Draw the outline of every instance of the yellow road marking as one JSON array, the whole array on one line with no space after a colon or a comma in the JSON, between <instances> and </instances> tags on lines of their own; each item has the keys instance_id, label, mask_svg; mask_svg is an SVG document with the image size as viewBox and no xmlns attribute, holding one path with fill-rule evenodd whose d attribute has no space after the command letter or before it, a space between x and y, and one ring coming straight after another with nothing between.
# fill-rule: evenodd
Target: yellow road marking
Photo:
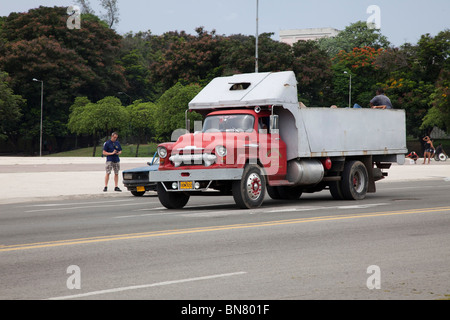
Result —
<instances>
[{"instance_id":1,"label":"yellow road marking","mask_svg":"<svg viewBox=\"0 0 450 320\"><path fill-rule=\"evenodd\" d=\"M346 215L342 215L315 217L261 222L218 226L202 227L182 229L166 230L138 233L84 238L32 243L28 244L6 245L0 246L0 252L14 251L32 249L55 247L81 244L96 243L122 240L137 239L173 235L178 235L227 230L251 228L274 226L312 222L316 222L338 220L362 218L388 216L423 213L443 213L450 212L450 207L437 207L433 208L412 209L397 211L385 212L363 213Z\"/></svg>"}]
</instances>

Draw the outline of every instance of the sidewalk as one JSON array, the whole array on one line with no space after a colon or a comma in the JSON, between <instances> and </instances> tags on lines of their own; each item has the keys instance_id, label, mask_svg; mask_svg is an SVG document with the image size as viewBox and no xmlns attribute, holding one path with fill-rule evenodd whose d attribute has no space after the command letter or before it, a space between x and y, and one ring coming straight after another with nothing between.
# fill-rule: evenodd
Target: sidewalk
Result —
<instances>
[{"instance_id":1,"label":"sidewalk","mask_svg":"<svg viewBox=\"0 0 450 320\"><path fill-rule=\"evenodd\" d=\"M0 157L0 204L51 199L58 199L69 196L82 199L88 196L101 196L106 197L119 195L114 190L113 174L111 175L108 186L111 191L103 192L105 173L105 158L97 157L69 157L65 158L49 157ZM121 171L119 175L119 186L122 190L124 195L131 195L123 185L122 180L122 171L128 169L144 166L152 158L121 158Z\"/></svg>"},{"instance_id":2,"label":"sidewalk","mask_svg":"<svg viewBox=\"0 0 450 320\"><path fill-rule=\"evenodd\" d=\"M71 157L67 158L47 157L0 157L0 204L31 201L57 199L67 197L83 199L87 197L100 196L105 197L118 196L117 192L112 191L114 188L113 175L111 175L108 192L103 192L105 173L104 169L105 159L100 157ZM388 183L398 181L416 181L421 180L444 179L450 181L450 159L444 162L437 162L432 159L431 164L422 165L424 159L419 159L415 165L410 163L408 158L404 165L393 164L386 179L380 181L377 183ZM123 191L123 196L132 196L122 184L122 171L128 169L144 166L151 158L123 158L121 160L121 172L119 176L119 186Z\"/></svg>"}]
</instances>

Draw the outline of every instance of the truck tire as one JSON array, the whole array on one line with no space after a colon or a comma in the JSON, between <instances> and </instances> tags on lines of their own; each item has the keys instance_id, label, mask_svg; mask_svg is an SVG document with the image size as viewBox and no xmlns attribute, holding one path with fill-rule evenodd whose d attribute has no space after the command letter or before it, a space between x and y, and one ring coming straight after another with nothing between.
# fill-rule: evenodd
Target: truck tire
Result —
<instances>
[{"instance_id":1,"label":"truck tire","mask_svg":"<svg viewBox=\"0 0 450 320\"><path fill-rule=\"evenodd\" d=\"M144 195L145 193L145 191L139 191L141 192L135 191L131 191L131 194L134 196L139 197Z\"/></svg>"},{"instance_id":2,"label":"truck tire","mask_svg":"<svg viewBox=\"0 0 450 320\"><path fill-rule=\"evenodd\" d=\"M255 165L247 165L244 170L242 178L240 181L233 181L232 190L233 197L236 203L240 208L244 209L248 209L260 207L264 200L266 189L266 180L259 166Z\"/></svg>"},{"instance_id":3,"label":"truck tire","mask_svg":"<svg viewBox=\"0 0 450 320\"><path fill-rule=\"evenodd\" d=\"M344 200L344 197L342 193L341 185L341 181L331 181L329 184L330 192L334 200Z\"/></svg>"},{"instance_id":4,"label":"truck tire","mask_svg":"<svg viewBox=\"0 0 450 320\"><path fill-rule=\"evenodd\" d=\"M365 198L367 193L368 187L368 174L367 170L365 166L362 162L358 161L350 161L345 164L343 173L342 174L341 189L344 200L361 200Z\"/></svg>"},{"instance_id":5,"label":"truck tire","mask_svg":"<svg viewBox=\"0 0 450 320\"><path fill-rule=\"evenodd\" d=\"M189 200L190 196L186 193L182 192L167 192L163 185L160 183L157 184L157 189L158 197L162 205L168 209L178 209L182 208L186 205Z\"/></svg>"}]
</instances>

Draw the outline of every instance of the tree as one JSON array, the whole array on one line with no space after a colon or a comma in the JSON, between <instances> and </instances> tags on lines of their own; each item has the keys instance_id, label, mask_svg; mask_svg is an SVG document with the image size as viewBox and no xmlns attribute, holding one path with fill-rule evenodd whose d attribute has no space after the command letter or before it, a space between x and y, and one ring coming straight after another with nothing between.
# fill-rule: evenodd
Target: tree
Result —
<instances>
[{"instance_id":1,"label":"tree","mask_svg":"<svg viewBox=\"0 0 450 320\"><path fill-rule=\"evenodd\" d=\"M184 86L180 83L178 83L165 92L156 102L156 113L155 117L158 119L155 124L156 134L157 139L162 140L169 141L173 131L177 129L185 128L185 114L188 107L188 103L199 93L202 88L198 85L193 84ZM188 114L192 126L194 121L202 119L201 115L193 112Z\"/></svg>"},{"instance_id":2,"label":"tree","mask_svg":"<svg viewBox=\"0 0 450 320\"><path fill-rule=\"evenodd\" d=\"M228 75L238 73L250 73L255 72L255 44L256 40L254 36L247 36L239 34L221 38L221 50L220 65L223 70L223 75ZM259 35L258 62L259 68L259 72L268 72L292 70L292 66L293 60L291 47L287 44L276 41L272 39L273 33L264 33Z\"/></svg>"},{"instance_id":3,"label":"tree","mask_svg":"<svg viewBox=\"0 0 450 320\"><path fill-rule=\"evenodd\" d=\"M397 107L406 110L406 121L407 133L419 138L423 132L435 126L448 130L450 109L448 105L448 94L450 62L450 31L446 30L433 37L428 34L422 36L417 45L405 44L398 48L392 48L381 53L376 60L376 64L384 75L384 80L378 84L384 88L386 93Z\"/></svg>"},{"instance_id":4,"label":"tree","mask_svg":"<svg viewBox=\"0 0 450 320\"><path fill-rule=\"evenodd\" d=\"M115 23L116 25L119 21L119 12L117 4L117 0L100 0L100 3L102 7L106 10L106 12L103 16L104 20L108 23L110 29L111 28L112 28Z\"/></svg>"},{"instance_id":5,"label":"tree","mask_svg":"<svg viewBox=\"0 0 450 320\"><path fill-rule=\"evenodd\" d=\"M155 101L155 93L152 84L150 80L150 71L146 63L144 58L137 48L124 53L124 57L123 55L118 62L124 69L124 75L129 85L129 89L127 93L133 100L137 100L142 99L146 101Z\"/></svg>"},{"instance_id":6,"label":"tree","mask_svg":"<svg viewBox=\"0 0 450 320\"><path fill-rule=\"evenodd\" d=\"M332 58L341 51L351 52L355 48L371 47L375 49L385 48L386 49L390 47L390 43L384 35L382 35L379 29L372 29L368 28L367 23L362 21L359 21L348 26L335 37L327 38L323 38L318 40L320 47L327 52Z\"/></svg>"},{"instance_id":7,"label":"tree","mask_svg":"<svg viewBox=\"0 0 450 320\"><path fill-rule=\"evenodd\" d=\"M156 118L155 111L156 105L150 102L144 103L140 101L136 101L131 105L127 107L129 115L130 121L129 123L131 127L132 132L136 134L138 138L136 152L135 156L138 157L139 147L142 140L146 135L154 126L155 118Z\"/></svg>"},{"instance_id":8,"label":"tree","mask_svg":"<svg viewBox=\"0 0 450 320\"><path fill-rule=\"evenodd\" d=\"M364 107L368 107L370 100L375 94L377 83L383 79L382 74L375 62L377 58L385 49L377 49L369 47L360 48L356 47L349 52L343 50L338 53L336 57L332 59L333 63L333 69L334 73L333 84L334 98L337 105L348 106L349 82L349 72L352 77L352 101L359 104Z\"/></svg>"},{"instance_id":9,"label":"tree","mask_svg":"<svg viewBox=\"0 0 450 320\"><path fill-rule=\"evenodd\" d=\"M0 72L0 140L5 140L17 134L16 126L22 116L21 109L25 104L27 102L20 96L14 94L12 90L9 86L8 80L8 74L4 72Z\"/></svg>"},{"instance_id":10,"label":"tree","mask_svg":"<svg viewBox=\"0 0 450 320\"><path fill-rule=\"evenodd\" d=\"M154 79L162 83L164 90L167 90L179 82L186 84L206 81L207 82L216 76L221 74L214 72L219 65L220 52L219 37L215 35L215 31L208 33L201 27L196 29L197 35L193 36L187 35L183 32L179 35L177 41L170 41L167 49L162 55L160 61L155 61L151 67L155 69Z\"/></svg>"},{"instance_id":11,"label":"tree","mask_svg":"<svg viewBox=\"0 0 450 320\"><path fill-rule=\"evenodd\" d=\"M129 115L126 109L117 97L106 97L96 103L89 102L89 100L85 97L78 97L71 107L71 112L68 123L68 127L73 133L80 134L89 134L93 136L94 147L93 150L93 156L95 156L96 149L99 137L109 136L112 132L125 128L129 120Z\"/></svg>"},{"instance_id":12,"label":"tree","mask_svg":"<svg viewBox=\"0 0 450 320\"><path fill-rule=\"evenodd\" d=\"M81 12L84 14L90 14L94 15L95 13L95 11L91 8L90 1L88 0L76 0L76 4L77 2L81 7Z\"/></svg>"},{"instance_id":13,"label":"tree","mask_svg":"<svg viewBox=\"0 0 450 320\"><path fill-rule=\"evenodd\" d=\"M123 73L123 68L116 63L122 38L107 27L96 17L88 14L82 16L82 29L68 30L66 23L68 17L66 8L56 7L52 8L40 7L25 13L12 13L4 20L0 29L0 38L5 44L0 47L0 68L11 74L11 87L13 91L25 98L28 103L23 109L24 118L20 125L22 138L32 140L39 125L39 118L35 115L40 113L40 93L32 79L37 78L44 81L44 138L61 136L65 136L70 104L76 96L86 96L95 101L118 92L127 90L127 83Z\"/></svg>"},{"instance_id":14,"label":"tree","mask_svg":"<svg viewBox=\"0 0 450 320\"><path fill-rule=\"evenodd\" d=\"M309 107L322 107L330 103L329 99L331 94L330 85L331 87L332 75L331 62L326 52L321 50L317 42L318 41L299 41L293 45L293 70L296 75L298 83L300 101Z\"/></svg>"},{"instance_id":15,"label":"tree","mask_svg":"<svg viewBox=\"0 0 450 320\"><path fill-rule=\"evenodd\" d=\"M441 73L442 69L449 64L450 52L450 29L448 29L439 33L435 37L431 37L430 34L422 35L417 45L417 56L416 58L418 63L421 67L419 72L422 79L428 82L436 82Z\"/></svg>"},{"instance_id":16,"label":"tree","mask_svg":"<svg viewBox=\"0 0 450 320\"><path fill-rule=\"evenodd\" d=\"M101 15L104 20L111 29L115 23L116 25L119 21L119 8L118 10L117 0L100 0L100 4L106 11L106 13ZM95 11L92 8L89 0L76 0L76 3L80 5L83 14L88 14L95 15Z\"/></svg>"},{"instance_id":17,"label":"tree","mask_svg":"<svg viewBox=\"0 0 450 320\"><path fill-rule=\"evenodd\" d=\"M431 107L423 119L421 129L425 129L430 128L436 126L449 132L450 130L450 69L445 69L441 71L441 74L436 84L434 91L430 96L431 102Z\"/></svg>"}]
</instances>

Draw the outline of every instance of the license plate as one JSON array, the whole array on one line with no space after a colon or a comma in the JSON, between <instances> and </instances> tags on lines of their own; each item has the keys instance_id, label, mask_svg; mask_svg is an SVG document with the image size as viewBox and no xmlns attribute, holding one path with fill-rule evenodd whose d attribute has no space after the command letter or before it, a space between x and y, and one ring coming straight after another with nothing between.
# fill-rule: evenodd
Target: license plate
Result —
<instances>
[{"instance_id":1,"label":"license plate","mask_svg":"<svg viewBox=\"0 0 450 320\"><path fill-rule=\"evenodd\" d=\"M143 186L137 186L136 189L137 192L145 192L145 187Z\"/></svg>"},{"instance_id":2,"label":"license plate","mask_svg":"<svg viewBox=\"0 0 450 320\"><path fill-rule=\"evenodd\" d=\"M193 189L193 182L191 181L184 181L180 182L180 189Z\"/></svg>"}]
</instances>

